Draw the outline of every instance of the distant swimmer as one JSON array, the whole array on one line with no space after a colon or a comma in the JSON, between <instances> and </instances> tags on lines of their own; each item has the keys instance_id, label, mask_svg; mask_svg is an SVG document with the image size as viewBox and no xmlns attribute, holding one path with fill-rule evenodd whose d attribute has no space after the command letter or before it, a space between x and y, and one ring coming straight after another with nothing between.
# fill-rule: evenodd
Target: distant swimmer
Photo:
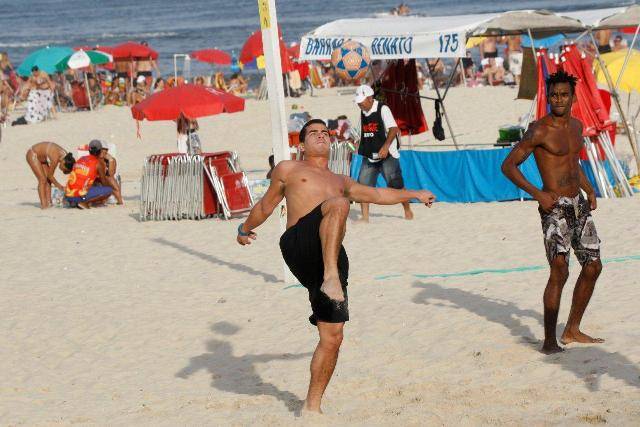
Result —
<instances>
[{"instance_id":1,"label":"distant swimmer","mask_svg":"<svg viewBox=\"0 0 640 427\"><path fill-rule=\"evenodd\" d=\"M328 128L321 119L311 119L300 130L300 140L304 153L304 161L283 161L276 165L271 175L271 184L265 195L252 209L246 221L238 227L237 242L242 245L250 244L257 237L253 230L266 221L281 201L286 198L287 229L280 238L280 247L285 262L302 285L308 290L312 311L309 321L318 328L320 339L311 361L311 377L304 409L315 412L321 412L321 399L333 373L343 337L344 322L349 321L347 286L349 263L346 252L342 244L346 230L346 221L352 201L389 205L401 203L416 199L430 207L435 199L434 195L428 191L413 191L401 189L382 189L359 184L345 176L332 173L328 167L330 151L330 138Z\"/></svg>"},{"instance_id":2,"label":"distant swimmer","mask_svg":"<svg viewBox=\"0 0 640 427\"><path fill-rule=\"evenodd\" d=\"M597 206L595 193L579 163L579 154L582 147L582 123L570 115L575 93L576 79L561 70L546 79L551 113L530 125L521 142L515 146L502 165L502 172L520 188L526 191L538 201L547 258L550 265L550 275L544 294L544 319L545 339L542 349L542 353L555 353L563 350L556 341L556 325L563 286L568 278L568 258L572 247L582 268L574 290L572 304L568 320L560 341L565 345L572 342L587 343L600 343L605 340L591 337L580 331L580 324L602 268L600 257L600 243L591 213ZM543 181L543 187L540 191L528 181L517 167L524 161L533 153ZM586 200L582 194L581 189L587 194Z\"/></svg>"},{"instance_id":3,"label":"distant swimmer","mask_svg":"<svg viewBox=\"0 0 640 427\"><path fill-rule=\"evenodd\" d=\"M26 159L38 181L38 194L40 201L40 207L44 209L52 206L51 193L52 184L62 192L64 191L64 187L59 183L55 177L55 171L57 167L65 174L69 174L74 166L75 160L72 154L67 152L64 148L53 142L41 142L32 146L27 150Z\"/></svg>"}]
</instances>

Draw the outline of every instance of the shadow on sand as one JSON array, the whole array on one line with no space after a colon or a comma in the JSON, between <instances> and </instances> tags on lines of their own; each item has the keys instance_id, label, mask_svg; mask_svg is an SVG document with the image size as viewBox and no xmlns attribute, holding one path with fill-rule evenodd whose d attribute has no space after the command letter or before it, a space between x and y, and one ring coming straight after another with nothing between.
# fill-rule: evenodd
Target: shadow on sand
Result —
<instances>
[{"instance_id":1,"label":"shadow on sand","mask_svg":"<svg viewBox=\"0 0 640 427\"><path fill-rule=\"evenodd\" d=\"M222 391L251 396L259 396L263 395L272 396L285 404L289 411L299 416L304 402L294 394L288 391L279 389L274 385L264 381L256 371L256 365L276 360L293 360L312 356L311 352L299 354L282 353L270 354L251 354L239 356L234 355L232 344L228 341L213 338L206 343L207 352L191 358L188 365L177 373L176 377L185 379L201 370L207 370L211 375L212 381L210 386ZM212 325L211 330L216 333L229 336L234 335L239 331L239 327L227 322L219 322Z\"/></svg>"},{"instance_id":2,"label":"shadow on sand","mask_svg":"<svg viewBox=\"0 0 640 427\"><path fill-rule=\"evenodd\" d=\"M262 272L263 271L256 270L246 265L223 260L212 255L197 251L181 244L167 240L163 238L153 238L152 241L181 251L216 265L226 267L244 273L261 277L265 282L276 283L281 282L275 275Z\"/></svg>"},{"instance_id":3,"label":"shadow on sand","mask_svg":"<svg viewBox=\"0 0 640 427\"><path fill-rule=\"evenodd\" d=\"M416 281L413 286L421 290L412 299L413 303L428 305L440 305L446 301L447 307L465 310L482 317L491 322L499 324L508 329L512 335L519 338L520 342L537 350L541 345L530 328L521 321L526 318L533 319L543 326L543 317L539 312L528 309L522 309L510 301L490 298L457 288L447 287L442 286L437 283ZM632 386L640 388L640 369L624 356L618 353L610 353L602 349L602 345L579 346L575 344L562 353L546 356L543 360L548 363L558 365L584 381L586 387L591 391L597 391L600 387L600 378L605 374L616 379L621 380Z\"/></svg>"}]
</instances>

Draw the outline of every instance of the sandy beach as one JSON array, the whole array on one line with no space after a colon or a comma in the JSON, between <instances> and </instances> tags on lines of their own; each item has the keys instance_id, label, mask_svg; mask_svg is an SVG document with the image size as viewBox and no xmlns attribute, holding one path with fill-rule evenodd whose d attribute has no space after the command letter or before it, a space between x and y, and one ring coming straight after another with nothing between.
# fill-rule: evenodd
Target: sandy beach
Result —
<instances>
[{"instance_id":1,"label":"sandy beach","mask_svg":"<svg viewBox=\"0 0 640 427\"><path fill-rule=\"evenodd\" d=\"M564 353L545 357L538 351L542 340L542 295L548 274L538 213L534 202L459 204L437 203L431 210L414 204L415 221L403 221L400 206L372 207L371 224L355 224L360 209L353 205L345 243L351 265L349 288L351 319L348 323L338 365L323 402L325 417L299 417L309 378L309 362L318 334L307 320L310 310L305 289L285 285L278 241L280 230L275 216L257 230L258 240L248 248L235 243L236 228L242 219L165 222L138 222L139 179L144 156L175 149L175 125L171 122L143 122L140 128L142 139L136 139L136 125L128 108L109 106L94 112L64 113L45 123L4 129L0 149L0 212L2 218L0 284L0 361L0 424L5 425L393 425L638 425L640 421L640 313L640 243L638 239L640 198L600 200L594 217L602 243L603 271L583 321L583 330L606 339L601 345L570 345ZM86 211L56 208L39 210L35 179L24 159L26 150L36 142L51 140L70 150L95 138L116 144L125 204ZM460 144L493 144L499 125L514 123L529 110L529 101L515 101L516 91L505 87L487 88L451 88L446 105ZM271 148L268 102L248 100L244 112L199 120L204 151L236 150L249 177L263 178ZM340 96L336 90L323 90L319 96L287 99L287 114L295 104L316 117L332 118L345 113L355 122L359 114L350 95ZM572 256L557 329L563 330L579 265ZM430 132L411 141L414 147L451 144L451 140L436 144ZM630 147L623 136L616 145L621 158L630 158ZM423 104L429 125L433 120L433 104Z\"/></svg>"}]
</instances>

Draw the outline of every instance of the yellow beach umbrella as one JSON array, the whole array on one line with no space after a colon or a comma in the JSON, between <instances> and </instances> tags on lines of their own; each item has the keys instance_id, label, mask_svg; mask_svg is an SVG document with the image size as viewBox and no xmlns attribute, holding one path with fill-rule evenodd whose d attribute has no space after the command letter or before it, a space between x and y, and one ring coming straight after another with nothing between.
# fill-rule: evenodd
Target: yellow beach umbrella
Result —
<instances>
[{"instance_id":1,"label":"yellow beach umbrella","mask_svg":"<svg viewBox=\"0 0 640 427\"><path fill-rule=\"evenodd\" d=\"M475 36L477 37L472 37L468 38L466 45L467 50L477 46L481 44L483 40L484 40L488 37L480 36Z\"/></svg>"},{"instance_id":2,"label":"yellow beach umbrella","mask_svg":"<svg viewBox=\"0 0 640 427\"><path fill-rule=\"evenodd\" d=\"M619 89L628 92L634 90L640 93L640 52L636 50L632 50L627 66L620 82ZM608 70L614 84L615 84L622 69L628 49L609 53L601 55L602 59ZM606 78L597 61L595 61L595 72L598 83L607 84Z\"/></svg>"}]
</instances>

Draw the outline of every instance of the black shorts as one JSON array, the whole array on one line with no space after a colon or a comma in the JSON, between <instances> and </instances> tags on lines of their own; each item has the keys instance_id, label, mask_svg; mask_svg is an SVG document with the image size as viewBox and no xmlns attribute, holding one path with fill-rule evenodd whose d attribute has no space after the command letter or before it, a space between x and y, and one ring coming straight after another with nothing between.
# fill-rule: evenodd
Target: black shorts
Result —
<instances>
[{"instance_id":1,"label":"black shorts","mask_svg":"<svg viewBox=\"0 0 640 427\"><path fill-rule=\"evenodd\" d=\"M609 53L612 52L612 49L610 45L608 44L604 44L606 45L598 45L598 52L601 54Z\"/></svg>"},{"instance_id":2,"label":"black shorts","mask_svg":"<svg viewBox=\"0 0 640 427\"><path fill-rule=\"evenodd\" d=\"M136 77L142 76L147 77L152 77L152 71L138 71Z\"/></svg>"},{"instance_id":3,"label":"black shorts","mask_svg":"<svg viewBox=\"0 0 640 427\"><path fill-rule=\"evenodd\" d=\"M329 299L327 295L320 290L324 277L324 266L321 241L319 233L320 224L323 218L321 204L302 218L293 226L284 232L280 239L280 246L283 257L290 270L298 280L308 291L313 314L308 319L314 326L319 321L330 323L341 323L349 320L347 286L349 263L345 248L341 246L338 259L338 267L340 279L345 298L343 302L337 302Z\"/></svg>"},{"instance_id":4,"label":"black shorts","mask_svg":"<svg viewBox=\"0 0 640 427\"><path fill-rule=\"evenodd\" d=\"M496 51L492 51L494 52L484 52L484 58L497 58L498 56L498 52Z\"/></svg>"}]
</instances>

